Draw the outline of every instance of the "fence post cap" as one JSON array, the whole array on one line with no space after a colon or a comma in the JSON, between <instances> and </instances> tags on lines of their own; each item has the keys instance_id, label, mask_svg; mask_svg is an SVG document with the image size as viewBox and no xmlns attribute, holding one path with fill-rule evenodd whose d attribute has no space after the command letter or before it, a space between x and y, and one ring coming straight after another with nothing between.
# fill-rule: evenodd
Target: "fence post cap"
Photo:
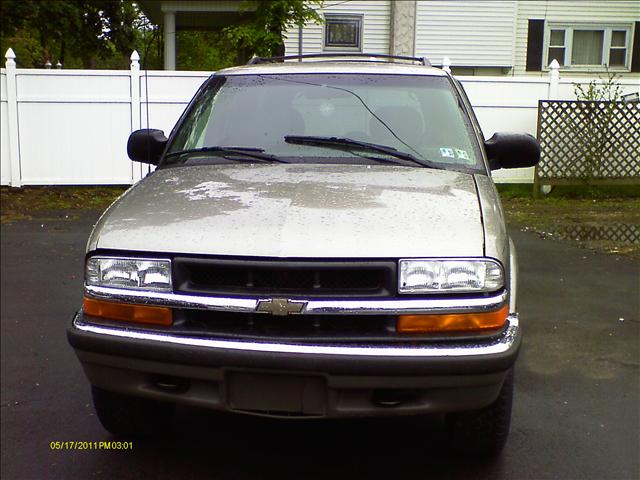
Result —
<instances>
[{"instance_id":1,"label":"fence post cap","mask_svg":"<svg viewBox=\"0 0 640 480\"><path fill-rule=\"evenodd\" d=\"M8 49L5 54L5 57L7 60L16 58L16 55L12 48L8 48Z\"/></svg>"},{"instance_id":2,"label":"fence post cap","mask_svg":"<svg viewBox=\"0 0 640 480\"><path fill-rule=\"evenodd\" d=\"M140 68L140 57L137 51L135 49L131 54L130 59L131 61L130 65L130 69L133 71L138 71Z\"/></svg>"},{"instance_id":3,"label":"fence post cap","mask_svg":"<svg viewBox=\"0 0 640 480\"><path fill-rule=\"evenodd\" d=\"M555 59L553 59L549 65L550 68L556 70L560 68L560 66L559 62Z\"/></svg>"}]
</instances>

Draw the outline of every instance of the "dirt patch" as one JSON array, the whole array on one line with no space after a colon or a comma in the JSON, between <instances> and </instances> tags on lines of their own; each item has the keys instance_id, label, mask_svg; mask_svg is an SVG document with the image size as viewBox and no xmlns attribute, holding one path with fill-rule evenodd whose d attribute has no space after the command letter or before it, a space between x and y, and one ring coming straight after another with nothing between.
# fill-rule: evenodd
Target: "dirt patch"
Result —
<instances>
[{"instance_id":1,"label":"dirt patch","mask_svg":"<svg viewBox=\"0 0 640 480\"><path fill-rule=\"evenodd\" d=\"M524 231L533 231L546 238L567 240L581 247L611 253L640 258L640 198L547 198L536 200L529 198L512 198L506 197L502 202L509 222L517 225Z\"/></svg>"}]
</instances>

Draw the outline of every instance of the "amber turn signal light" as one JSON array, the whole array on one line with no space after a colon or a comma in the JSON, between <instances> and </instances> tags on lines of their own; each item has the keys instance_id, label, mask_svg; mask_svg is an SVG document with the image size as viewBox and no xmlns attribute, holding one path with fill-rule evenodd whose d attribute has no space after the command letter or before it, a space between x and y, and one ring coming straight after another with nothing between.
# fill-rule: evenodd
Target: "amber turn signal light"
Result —
<instances>
[{"instance_id":1,"label":"amber turn signal light","mask_svg":"<svg viewBox=\"0 0 640 480\"><path fill-rule=\"evenodd\" d=\"M92 316L115 320L148 324L154 324L168 326L172 324L172 312L170 308L132 304L127 304L103 301L85 297L83 303L83 309L85 314Z\"/></svg>"},{"instance_id":2,"label":"amber turn signal light","mask_svg":"<svg viewBox=\"0 0 640 480\"><path fill-rule=\"evenodd\" d=\"M452 332L469 332L499 329L504 326L509 310L508 305L505 305L497 311L478 313L468 313L437 315L438 314L416 315L402 315L398 317L396 329L398 333L429 333Z\"/></svg>"}]
</instances>

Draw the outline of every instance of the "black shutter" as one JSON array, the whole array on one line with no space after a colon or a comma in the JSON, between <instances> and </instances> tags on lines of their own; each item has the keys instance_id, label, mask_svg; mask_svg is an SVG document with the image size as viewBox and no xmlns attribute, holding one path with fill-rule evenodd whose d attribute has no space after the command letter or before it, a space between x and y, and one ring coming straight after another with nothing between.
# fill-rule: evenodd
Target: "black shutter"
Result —
<instances>
[{"instance_id":1,"label":"black shutter","mask_svg":"<svg viewBox=\"0 0 640 480\"><path fill-rule=\"evenodd\" d=\"M632 54L631 72L640 72L640 22L635 22L634 33L634 38L631 56Z\"/></svg>"},{"instance_id":2,"label":"black shutter","mask_svg":"<svg viewBox=\"0 0 640 480\"><path fill-rule=\"evenodd\" d=\"M526 67L526 71L541 71L542 69L543 48L544 34L544 20L528 19L528 26L527 48Z\"/></svg>"}]
</instances>

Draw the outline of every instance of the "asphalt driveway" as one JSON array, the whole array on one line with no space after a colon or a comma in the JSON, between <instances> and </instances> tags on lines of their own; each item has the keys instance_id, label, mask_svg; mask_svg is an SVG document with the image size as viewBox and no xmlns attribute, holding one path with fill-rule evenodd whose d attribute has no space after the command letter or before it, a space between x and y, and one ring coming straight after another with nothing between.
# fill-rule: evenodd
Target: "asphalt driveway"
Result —
<instances>
[{"instance_id":1,"label":"asphalt driveway","mask_svg":"<svg viewBox=\"0 0 640 480\"><path fill-rule=\"evenodd\" d=\"M279 478L345 478L558 479L640 479L640 262L613 255L597 254L513 229L512 233L519 252L521 277L519 307L526 337L516 371L516 395L510 440L502 456L492 462L452 457L439 446L443 427L440 418L330 422L292 422L222 416L207 411L179 409L171 439L133 443L133 450L51 450L51 441L112 441L96 419L91 403L89 387L65 335L66 324L81 302L84 246L96 213L75 220L53 213L49 218L2 225L1 234L1 475L3 479L81 478L213 478L236 479Z\"/></svg>"}]
</instances>

